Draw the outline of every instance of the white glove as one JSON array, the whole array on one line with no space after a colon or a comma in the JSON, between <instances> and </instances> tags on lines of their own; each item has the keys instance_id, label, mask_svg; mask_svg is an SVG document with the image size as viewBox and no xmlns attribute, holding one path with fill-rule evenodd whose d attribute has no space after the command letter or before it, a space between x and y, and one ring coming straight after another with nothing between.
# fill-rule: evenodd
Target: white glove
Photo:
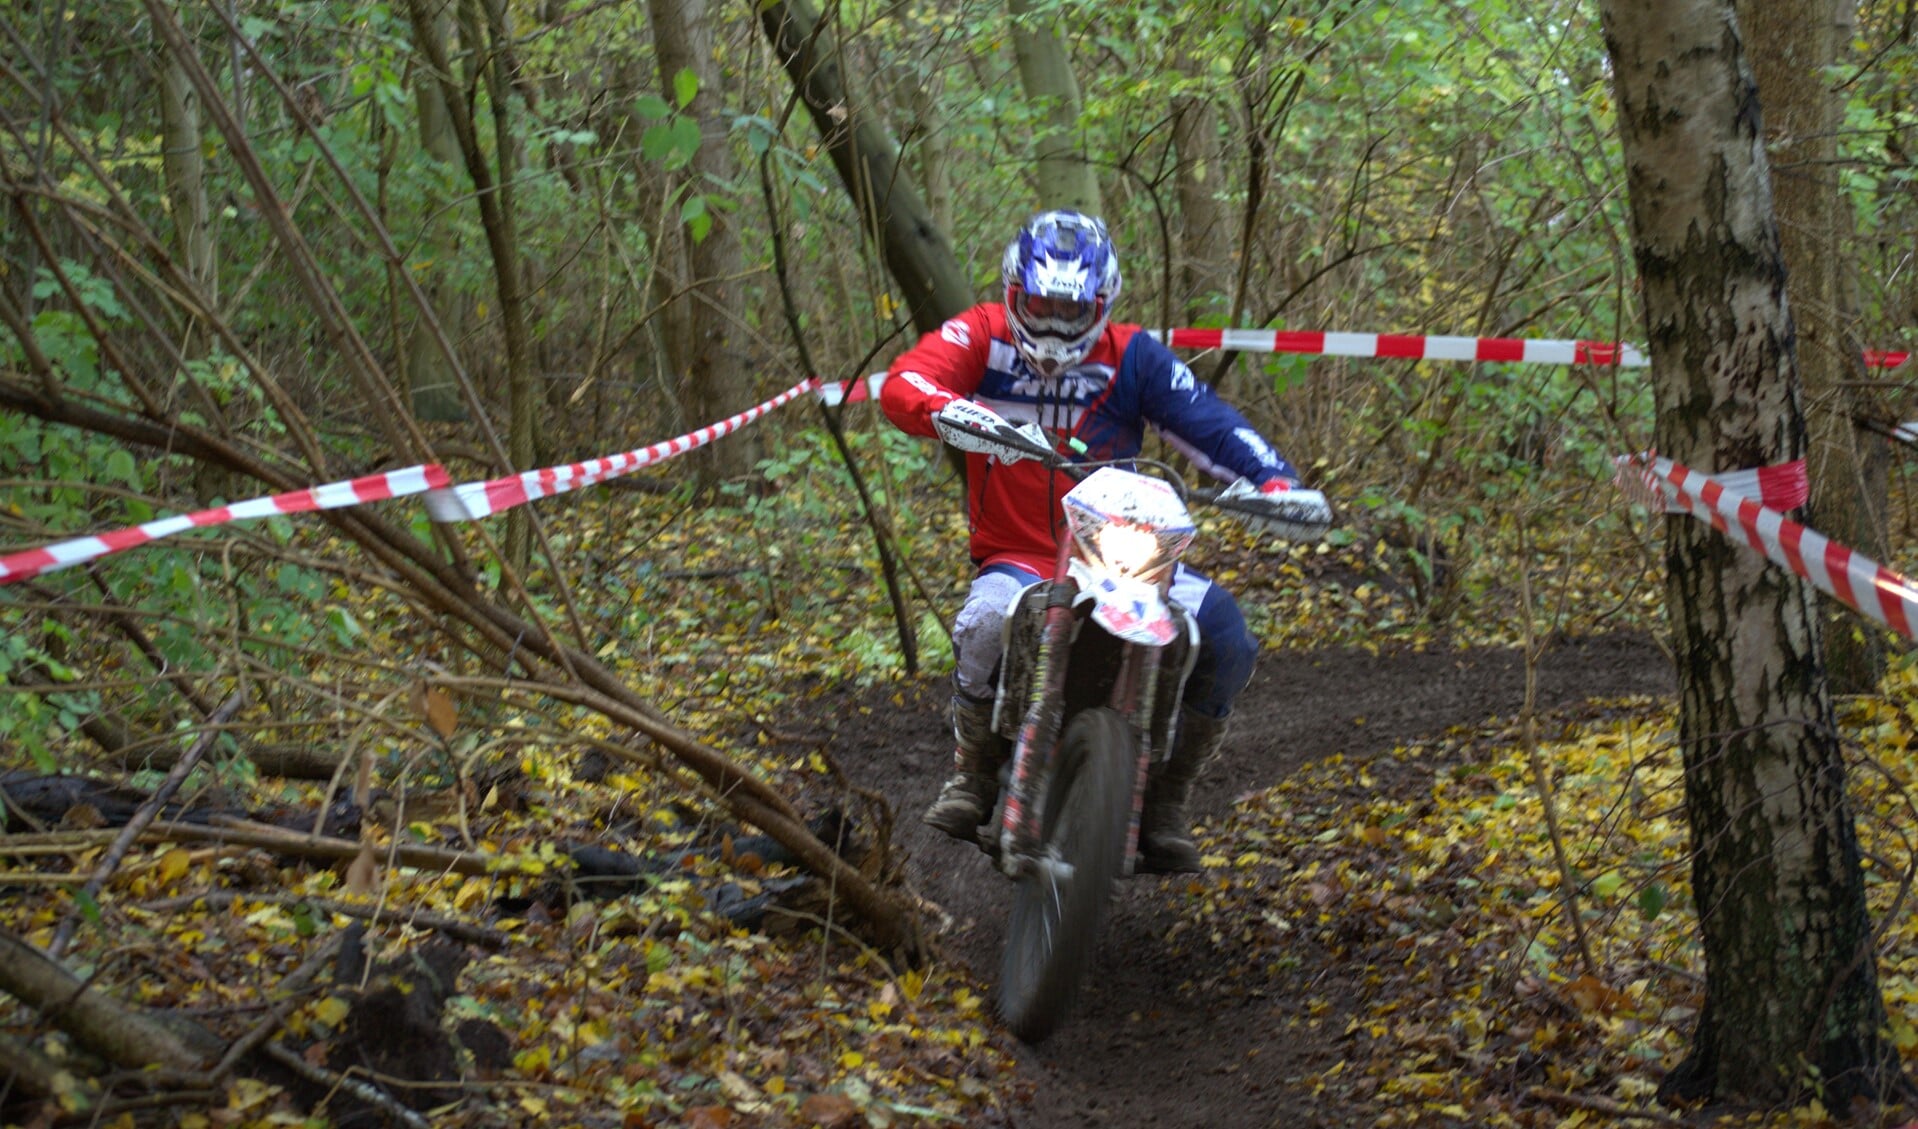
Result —
<instances>
[{"instance_id":1,"label":"white glove","mask_svg":"<svg viewBox=\"0 0 1918 1129\"><path fill-rule=\"evenodd\" d=\"M1030 422L1016 426L990 409L970 400L954 399L933 413L932 420L936 432L944 442L960 450L996 456L1004 463L1013 463L1021 459L1046 457L1052 453L1051 445L1037 424Z\"/></svg>"},{"instance_id":2,"label":"white glove","mask_svg":"<svg viewBox=\"0 0 1918 1129\"><path fill-rule=\"evenodd\" d=\"M1316 540L1330 525L1333 518L1331 509L1321 491L1300 488L1285 479L1273 479L1261 487L1242 477L1214 496L1221 508L1228 509L1256 528L1286 540L1299 541Z\"/></svg>"}]
</instances>

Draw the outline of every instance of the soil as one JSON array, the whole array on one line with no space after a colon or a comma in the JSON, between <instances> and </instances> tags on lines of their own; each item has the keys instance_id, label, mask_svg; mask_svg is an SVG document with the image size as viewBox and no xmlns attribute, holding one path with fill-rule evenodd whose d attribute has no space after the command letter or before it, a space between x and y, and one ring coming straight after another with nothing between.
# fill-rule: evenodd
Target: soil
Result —
<instances>
[{"instance_id":1,"label":"soil","mask_svg":"<svg viewBox=\"0 0 1918 1129\"><path fill-rule=\"evenodd\" d=\"M1259 983L1224 972L1236 966L1230 938L1195 936L1183 907L1184 881L1151 877L1124 882L1107 926L1093 972L1072 1016L1037 1047L1019 1046L1017 1072L1003 1092L1004 1125L1042 1129L1141 1125L1214 1128L1371 1125L1377 1109L1340 1108L1337 1095L1310 1092L1298 1079L1340 1061L1336 1035L1344 1024L1289 1025L1308 996L1355 1002L1365 996L1365 967L1345 966L1303 946L1290 967ZM1197 786L1192 814L1201 823L1226 811L1235 798L1269 787L1308 762L1339 753L1356 766L1413 741L1518 715L1524 703L1525 668L1515 649L1480 648L1454 651L1330 650L1268 654L1238 705L1222 755ZM943 722L944 680L928 679L866 698L865 709L841 700L831 747L842 766L860 784L880 790L895 805L897 841L918 891L949 918L940 940L945 958L989 986L997 977L1009 887L976 848L951 841L917 822L948 768L952 742ZM1557 641L1543 656L1538 672L1537 707L1541 712L1576 710L1589 701L1674 691L1670 660L1653 639L1639 633ZM1432 764L1394 761L1395 771L1376 773L1374 786L1413 795L1428 789ZM1300 1030L1324 1031L1323 1039L1300 1038Z\"/></svg>"}]
</instances>

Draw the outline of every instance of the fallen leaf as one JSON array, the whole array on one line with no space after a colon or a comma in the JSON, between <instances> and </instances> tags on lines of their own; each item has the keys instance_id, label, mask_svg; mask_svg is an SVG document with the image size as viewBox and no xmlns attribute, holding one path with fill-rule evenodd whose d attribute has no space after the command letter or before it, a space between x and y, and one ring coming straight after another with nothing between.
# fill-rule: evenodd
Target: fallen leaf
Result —
<instances>
[{"instance_id":1,"label":"fallen leaf","mask_svg":"<svg viewBox=\"0 0 1918 1129\"><path fill-rule=\"evenodd\" d=\"M724 1106L701 1106L686 1110L684 1123L688 1129L726 1129L733 1124L733 1110Z\"/></svg>"},{"instance_id":2,"label":"fallen leaf","mask_svg":"<svg viewBox=\"0 0 1918 1129\"><path fill-rule=\"evenodd\" d=\"M1629 1007L1632 1002L1628 996L1610 987L1588 973L1566 984L1565 992L1581 1010L1588 1013L1597 1012L1608 1015Z\"/></svg>"},{"instance_id":3,"label":"fallen leaf","mask_svg":"<svg viewBox=\"0 0 1918 1129\"><path fill-rule=\"evenodd\" d=\"M816 1093L806 1098L801 1104L798 1112L800 1124L808 1126L816 1126L820 1129L847 1129L859 1120L859 1111L852 1101L843 1095L836 1093Z\"/></svg>"}]
</instances>

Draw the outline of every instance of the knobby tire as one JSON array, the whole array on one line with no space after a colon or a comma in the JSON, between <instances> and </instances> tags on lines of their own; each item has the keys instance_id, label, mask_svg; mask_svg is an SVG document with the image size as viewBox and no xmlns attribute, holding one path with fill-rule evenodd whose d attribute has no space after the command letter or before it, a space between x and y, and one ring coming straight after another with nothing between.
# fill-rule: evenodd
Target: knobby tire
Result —
<instances>
[{"instance_id":1,"label":"knobby tire","mask_svg":"<svg viewBox=\"0 0 1918 1129\"><path fill-rule=\"evenodd\" d=\"M1079 713L1065 729L1042 823L1042 841L1073 867L1071 878L1058 882L1045 870L1036 870L1019 881L1009 921L997 1001L1000 1016L1015 1035L1030 1044L1042 1040L1064 1019L1091 964L1116 879L1121 878L1137 760L1136 746L1126 719L1112 709L1098 708Z\"/></svg>"}]
</instances>

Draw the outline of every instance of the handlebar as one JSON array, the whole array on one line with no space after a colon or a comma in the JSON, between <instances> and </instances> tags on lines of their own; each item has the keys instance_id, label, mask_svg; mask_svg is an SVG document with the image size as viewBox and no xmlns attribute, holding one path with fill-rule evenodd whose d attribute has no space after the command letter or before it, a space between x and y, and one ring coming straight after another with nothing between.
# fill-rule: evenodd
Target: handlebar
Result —
<instances>
[{"instance_id":1,"label":"handlebar","mask_svg":"<svg viewBox=\"0 0 1918 1129\"><path fill-rule=\"evenodd\" d=\"M1188 486L1179 470L1161 461L1144 457L1076 462L1056 450L1035 424L1014 425L988 410L969 404L966 409L935 416L935 426L943 440L961 449L1034 460L1079 479L1102 467L1113 466L1134 470L1151 466L1185 503L1202 502L1252 523L1280 531L1282 535L1297 537L1303 532L1329 526L1332 514L1322 494L1315 490L1301 490L1273 495L1252 495L1247 486L1237 484L1211 489ZM1085 448L1075 437L1068 440L1081 454ZM1256 497L1256 504L1244 504Z\"/></svg>"}]
</instances>

